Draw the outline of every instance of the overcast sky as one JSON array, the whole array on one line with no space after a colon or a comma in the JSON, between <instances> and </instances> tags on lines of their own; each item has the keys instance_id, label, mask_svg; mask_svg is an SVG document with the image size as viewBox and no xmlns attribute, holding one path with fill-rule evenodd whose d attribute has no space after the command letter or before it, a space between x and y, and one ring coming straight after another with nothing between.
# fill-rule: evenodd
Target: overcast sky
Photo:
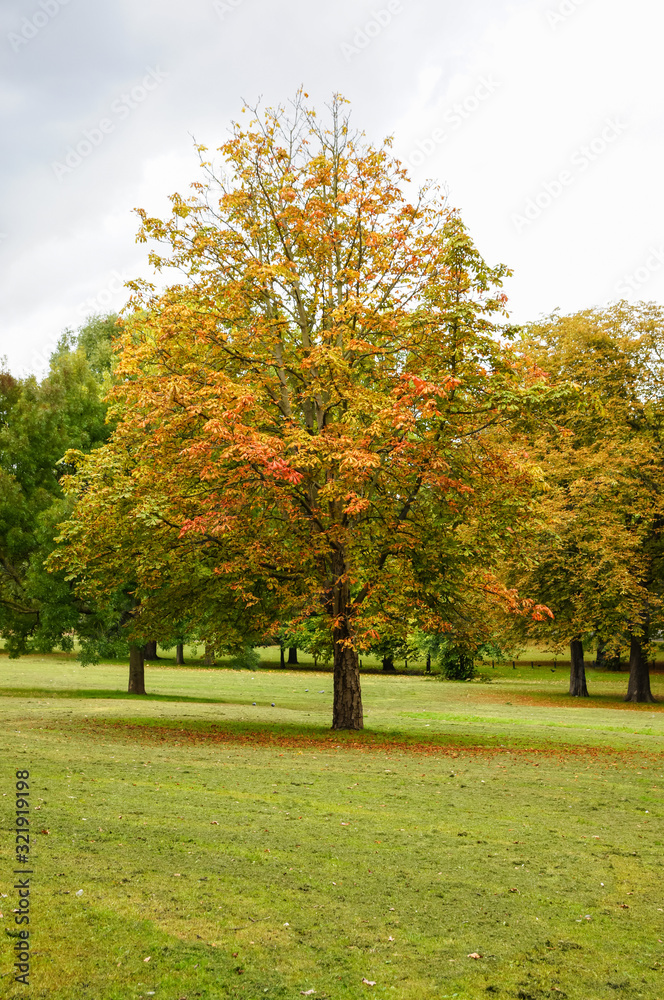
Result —
<instances>
[{"instance_id":1,"label":"overcast sky","mask_svg":"<svg viewBox=\"0 0 664 1000\"><path fill-rule=\"evenodd\" d=\"M515 272L507 287L513 320L522 322L555 309L574 310L623 298L664 301L664 115L661 50L664 22L662 0L399 0L280 0L5 0L1 0L0 23L4 155L0 191L0 350L15 373L43 372L50 352L63 328L79 326L87 314L120 308L126 299L123 281L148 272L145 247L135 243L137 205L154 214L166 212L170 192L185 191L198 172L192 137L214 148L222 143L244 100L288 101L301 83L318 106L339 90L352 102L354 122L375 142L393 134L395 153L408 163L415 182L431 177L444 184L488 263L506 262Z\"/></svg>"}]
</instances>

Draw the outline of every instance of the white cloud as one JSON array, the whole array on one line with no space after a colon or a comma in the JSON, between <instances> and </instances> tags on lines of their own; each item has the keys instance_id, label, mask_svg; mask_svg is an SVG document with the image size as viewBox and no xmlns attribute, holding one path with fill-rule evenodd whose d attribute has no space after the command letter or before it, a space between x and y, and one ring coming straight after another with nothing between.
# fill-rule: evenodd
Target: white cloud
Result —
<instances>
[{"instance_id":1,"label":"white cloud","mask_svg":"<svg viewBox=\"0 0 664 1000\"><path fill-rule=\"evenodd\" d=\"M411 170L415 181L432 176L447 188L487 260L515 268L508 289L514 316L521 321L553 308L573 309L614 299L626 276L640 274L632 295L664 299L664 268L646 264L664 239L664 210L659 192L664 135L659 68L664 11L655 0L637 0L628 6L617 0L473 0L463 5L433 0L403 0L403 10L353 59L345 60L340 45L384 3L318 5L292 0L276 6L265 0L243 0L221 19L210 0L112 0L101 8L73 0L18 54L7 49L2 105L9 140L0 207L0 289L4 305L0 348L16 370L27 370L64 326L79 324L81 303L96 299L116 283L112 275L147 274L145 247L135 245L136 205L155 213L166 212L171 191L184 192L199 172L190 134L214 148L221 143L244 98L276 103L288 99L302 82L319 105L338 89L353 101L355 121L374 141L393 133L396 153L405 159L423 146L428 154ZM583 146L598 137L611 117L629 126L586 170L580 170L536 220L518 231L512 217L557 178ZM116 126L72 173L56 180L51 164L105 116ZM156 65L169 75L123 118L111 108ZM25 3L8 0L1 15L6 34L25 15ZM572 12L556 25L546 13L562 6Z\"/></svg>"}]
</instances>

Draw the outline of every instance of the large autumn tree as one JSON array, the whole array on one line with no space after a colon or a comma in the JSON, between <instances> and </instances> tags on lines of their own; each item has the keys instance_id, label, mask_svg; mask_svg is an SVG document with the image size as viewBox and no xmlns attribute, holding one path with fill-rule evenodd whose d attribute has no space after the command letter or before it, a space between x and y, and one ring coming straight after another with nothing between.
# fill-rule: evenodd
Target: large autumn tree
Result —
<instances>
[{"instance_id":1,"label":"large autumn tree","mask_svg":"<svg viewBox=\"0 0 664 1000\"><path fill-rule=\"evenodd\" d=\"M152 524L174 548L199 546L216 577L244 609L249 627L272 602L301 617L324 614L334 645L334 728L363 727L358 651L371 645L405 612L414 624L466 638L475 630L469 611L487 601L501 601L526 614L525 607L491 576L496 555L523 509L522 487L529 474L521 454L512 449L502 427L527 397L529 380L539 385L499 336L505 267L489 268L475 248L459 216L432 187L408 197L408 178L386 143L377 149L351 130L342 98L335 98L323 124L300 93L289 110L255 111L247 126L235 125L218 167L199 146L204 176L187 199L174 194L172 216L164 221L141 212L140 240L152 242L150 261L165 277L179 272L181 281L161 292L139 283L116 368L115 413L120 422L112 443L88 459L70 488L80 499L73 519L65 529L63 551L84 584L98 569L105 528L117 519L101 517L89 482L112 478L119 467L127 480L124 526ZM141 615L147 622L160 584L147 571L136 580Z\"/></svg>"}]
</instances>

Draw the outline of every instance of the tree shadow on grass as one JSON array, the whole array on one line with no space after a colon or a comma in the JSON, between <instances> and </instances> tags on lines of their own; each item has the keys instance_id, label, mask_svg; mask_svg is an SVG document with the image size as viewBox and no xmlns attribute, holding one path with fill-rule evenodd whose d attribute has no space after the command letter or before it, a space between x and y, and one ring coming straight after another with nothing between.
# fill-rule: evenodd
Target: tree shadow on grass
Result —
<instances>
[{"instance_id":1,"label":"tree shadow on grass","mask_svg":"<svg viewBox=\"0 0 664 1000\"><path fill-rule=\"evenodd\" d=\"M584 737L577 742L559 741L533 734L524 735L479 733L469 734L421 734L400 730L334 731L320 724L234 720L213 720L171 719L138 717L131 719L77 719L69 721L63 728L70 732L73 727L81 733L102 739L119 738L135 743L183 746L234 745L238 747L268 747L282 752L318 749L327 752L359 751L384 753L389 756L413 753L420 756L443 756L476 755L480 758L512 755L530 757L532 763L544 758L601 757L631 760L635 753L640 758L650 753L646 750L615 746ZM655 749L650 755L661 761L662 752Z\"/></svg>"},{"instance_id":2,"label":"tree shadow on grass","mask_svg":"<svg viewBox=\"0 0 664 1000\"><path fill-rule=\"evenodd\" d=\"M591 688L589 697L573 697L566 691L538 691L534 690L524 691L513 690L509 691L509 697L513 699L514 706L537 707L548 707L612 709L646 711L651 712L664 711L664 701L661 690L654 688L653 693L656 702L625 702L624 695L627 689L626 679L624 690L596 692ZM504 689L500 691L494 690L495 697L494 701L501 702L506 694Z\"/></svg>"},{"instance_id":3,"label":"tree shadow on grass","mask_svg":"<svg viewBox=\"0 0 664 1000\"><path fill-rule=\"evenodd\" d=\"M7 687L0 689L0 697L68 699L137 700L149 701L220 704L246 704L244 699L212 698L150 693L143 695L130 694L121 690L95 689L68 689Z\"/></svg>"}]
</instances>

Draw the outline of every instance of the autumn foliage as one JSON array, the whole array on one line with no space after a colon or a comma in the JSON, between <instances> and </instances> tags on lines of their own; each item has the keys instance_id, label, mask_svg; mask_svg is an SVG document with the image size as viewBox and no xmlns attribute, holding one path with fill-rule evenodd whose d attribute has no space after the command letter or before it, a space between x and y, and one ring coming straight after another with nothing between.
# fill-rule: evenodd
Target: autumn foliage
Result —
<instances>
[{"instance_id":1,"label":"autumn foliage","mask_svg":"<svg viewBox=\"0 0 664 1000\"><path fill-rule=\"evenodd\" d=\"M68 487L77 500L74 518L63 528L61 562L97 599L126 578L136 598L135 628L143 634L175 608L209 642L227 642L243 628L265 637L283 620L322 616L333 634L335 654L334 728L362 728L358 652L383 636L411 627L447 632L470 651L498 608L542 618L549 613L506 589L494 571L514 542L514 529L529 501L531 464L510 437L509 421L543 390L542 373L519 358L501 333L506 267L489 268L475 248L459 216L435 189L425 188L408 200L408 178L387 144L375 149L351 130L342 99L336 98L323 125L300 93L291 109L257 113L220 148L221 167L199 146L203 176L187 199L174 194L172 216L164 221L141 214L140 240L151 244L150 260L165 277L180 276L163 291L138 282L117 359L112 403L118 426L111 442L83 460Z\"/></svg>"}]
</instances>

